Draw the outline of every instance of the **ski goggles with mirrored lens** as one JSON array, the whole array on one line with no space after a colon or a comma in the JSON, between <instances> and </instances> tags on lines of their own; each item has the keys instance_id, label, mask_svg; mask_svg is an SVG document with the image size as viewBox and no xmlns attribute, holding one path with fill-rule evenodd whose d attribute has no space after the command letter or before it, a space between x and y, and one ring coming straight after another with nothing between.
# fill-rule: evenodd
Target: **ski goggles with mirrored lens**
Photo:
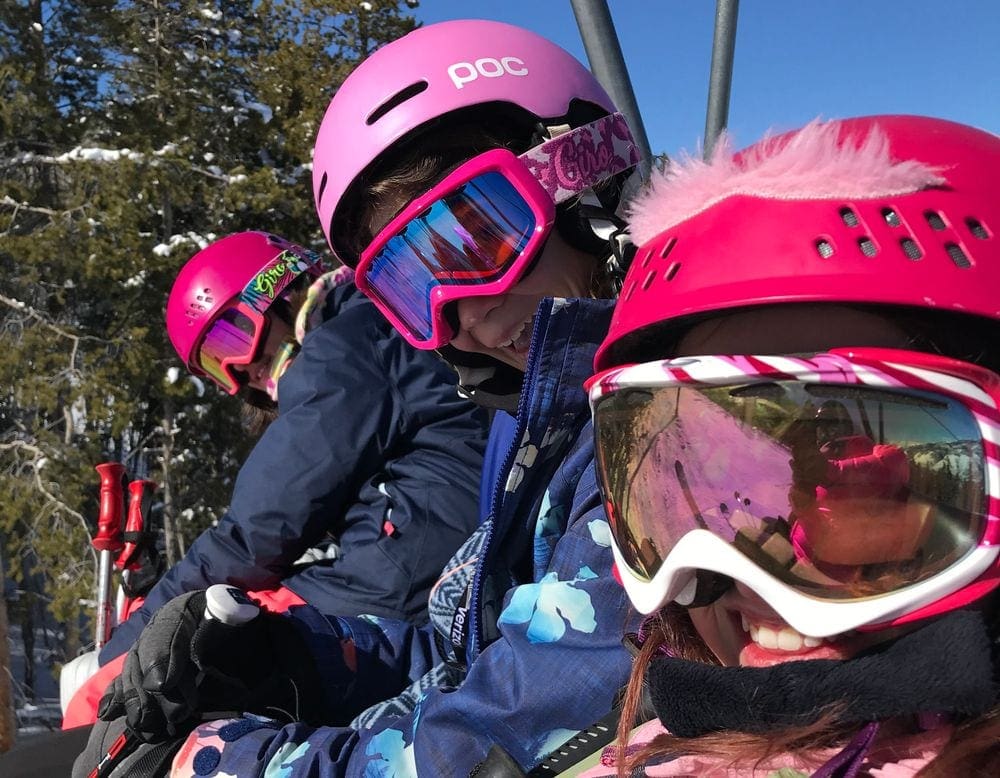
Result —
<instances>
[{"instance_id":1,"label":"ski goggles with mirrored lens","mask_svg":"<svg viewBox=\"0 0 1000 778\"><path fill-rule=\"evenodd\" d=\"M518 156L505 149L493 149L465 162L426 193L410 203L379 232L363 252L355 274L356 284L414 347L435 349L449 342L454 334L443 313L446 305L464 297L503 294L523 276L542 248L555 220L555 206L638 163L638 152L622 114L614 114L560 135Z\"/></svg>"},{"instance_id":2,"label":"ski goggles with mirrored lens","mask_svg":"<svg viewBox=\"0 0 1000 778\"><path fill-rule=\"evenodd\" d=\"M840 349L807 357L761 356L709 356L653 362L603 371L588 383L594 420L598 476L612 532L614 556L625 588L638 610L648 614L672 599L683 605L707 604L706 593L723 580L737 580L758 593L794 630L816 637L907 622L966 605L1000 584L1000 377L975 365L921 353L880 349Z\"/></svg>"},{"instance_id":3,"label":"ski goggles with mirrored lens","mask_svg":"<svg viewBox=\"0 0 1000 778\"><path fill-rule=\"evenodd\" d=\"M229 394L236 394L246 378L233 368L249 365L257 359L267 335L268 319L265 313L300 274L316 266L318 260L311 252L304 258L287 250L281 252L252 278L238 297L213 320L196 350L197 364L207 376Z\"/></svg>"}]
</instances>

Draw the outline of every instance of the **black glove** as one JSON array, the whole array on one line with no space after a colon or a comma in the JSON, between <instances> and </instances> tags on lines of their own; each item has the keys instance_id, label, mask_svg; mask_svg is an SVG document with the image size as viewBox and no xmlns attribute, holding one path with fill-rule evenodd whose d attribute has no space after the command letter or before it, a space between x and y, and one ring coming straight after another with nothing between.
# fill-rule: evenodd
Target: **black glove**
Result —
<instances>
[{"instance_id":1,"label":"black glove","mask_svg":"<svg viewBox=\"0 0 1000 778\"><path fill-rule=\"evenodd\" d=\"M74 762L70 778L89 778L97 766L103 763L100 775L110 778L158 778L169 775L173 758L185 742L186 736L151 744L127 741L123 747L115 743L126 730L125 718L120 718L110 722L97 721L91 729L86 746ZM114 745L116 753L116 758L105 759Z\"/></svg>"},{"instance_id":2,"label":"black glove","mask_svg":"<svg viewBox=\"0 0 1000 778\"><path fill-rule=\"evenodd\" d=\"M233 626L205 616L206 598L204 590L177 596L157 611L127 655L123 670L99 704L98 715L105 722L124 716L130 729L147 743L185 733L207 714L230 715L241 712L253 712L283 720L322 723L325 719L320 678L304 641L287 618L262 611L249 622Z\"/></svg>"}]
</instances>

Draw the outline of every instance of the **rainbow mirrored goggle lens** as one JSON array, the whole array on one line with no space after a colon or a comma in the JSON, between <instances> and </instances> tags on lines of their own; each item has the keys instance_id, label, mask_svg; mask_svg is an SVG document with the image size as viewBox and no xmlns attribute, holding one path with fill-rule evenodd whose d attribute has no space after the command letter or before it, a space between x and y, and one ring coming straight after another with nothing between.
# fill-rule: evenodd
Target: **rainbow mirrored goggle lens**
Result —
<instances>
[{"instance_id":1,"label":"rainbow mirrored goggle lens","mask_svg":"<svg viewBox=\"0 0 1000 778\"><path fill-rule=\"evenodd\" d=\"M197 353L198 364L213 381L229 394L236 394L242 382L232 368L250 364L254 358L264 335L267 320L263 314L245 311L238 305L227 309L215 319L202 340Z\"/></svg>"},{"instance_id":2,"label":"rainbow mirrored goggle lens","mask_svg":"<svg viewBox=\"0 0 1000 778\"><path fill-rule=\"evenodd\" d=\"M929 584L913 601L889 603L883 617L924 605L972 581L996 559L995 543L1000 540L996 510L996 445L1000 432L994 397L967 379L963 387L952 372L933 373L923 366L936 358L897 352L855 351L849 358L843 351L802 360L782 357L714 357L651 363L606 372L591 386L599 478L608 510L618 562L629 572L624 583L640 610L650 612L691 582L692 570L704 569L740 579L758 591L789 590L819 601L863 601ZM859 357L864 353L904 354L920 366ZM699 539L713 541L701 546L706 558L695 558ZM856 623L869 623L877 605ZM938 583L950 574L954 580L942 590ZM976 379L986 372L969 366Z\"/></svg>"},{"instance_id":3,"label":"rainbow mirrored goggle lens","mask_svg":"<svg viewBox=\"0 0 1000 778\"><path fill-rule=\"evenodd\" d=\"M456 186L449 184L447 194L434 201L393 233L368 260L361 275L364 280L364 289L394 321L416 346L445 338L444 334L434 335L438 326L433 305L436 290L450 285L487 285L503 276L524 252L539 227L539 216L545 219L544 230L551 225L551 216L537 212L508 178L498 171L486 171Z\"/></svg>"},{"instance_id":4,"label":"rainbow mirrored goggle lens","mask_svg":"<svg viewBox=\"0 0 1000 778\"><path fill-rule=\"evenodd\" d=\"M453 334L444 316L444 306L464 297L502 294L515 284L534 260L550 231L555 218L555 207L602 181L637 164L639 155L622 115L613 114L552 139L518 156L504 149L493 149L464 163L426 193L406 206L375 238L363 253L356 272L356 283L412 345L426 350L448 344Z\"/></svg>"}]
</instances>

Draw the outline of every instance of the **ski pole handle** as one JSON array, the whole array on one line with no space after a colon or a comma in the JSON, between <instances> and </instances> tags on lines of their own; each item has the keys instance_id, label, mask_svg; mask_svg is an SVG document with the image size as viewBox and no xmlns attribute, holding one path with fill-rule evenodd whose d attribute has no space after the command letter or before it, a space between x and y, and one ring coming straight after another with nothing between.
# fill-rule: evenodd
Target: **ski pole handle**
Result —
<instances>
[{"instance_id":1,"label":"ski pole handle","mask_svg":"<svg viewBox=\"0 0 1000 778\"><path fill-rule=\"evenodd\" d=\"M137 479L130 482L128 486L129 498L127 516L124 528L123 538L124 542L123 548L115 563L116 568L123 570L129 569L134 570L140 568L141 562L137 553L140 549L140 542L146 526L146 520L157 484L153 481L145 479Z\"/></svg>"},{"instance_id":2,"label":"ski pole handle","mask_svg":"<svg viewBox=\"0 0 1000 778\"><path fill-rule=\"evenodd\" d=\"M118 551L123 547L122 531L123 496L122 483L125 468L121 463L109 462L95 465L101 481L97 532L91 544L97 551Z\"/></svg>"},{"instance_id":3,"label":"ski pole handle","mask_svg":"<svg viewBox=\"0 0 1000 778\"><path fill-rule=\"evenodd\" d=\"M252 620L260 613L261 607L255 602L242 590L226 584L213 584L206 589L206 606L204 619L217 620L230 626L239 626Z\"/></svg>"}]
</instances>

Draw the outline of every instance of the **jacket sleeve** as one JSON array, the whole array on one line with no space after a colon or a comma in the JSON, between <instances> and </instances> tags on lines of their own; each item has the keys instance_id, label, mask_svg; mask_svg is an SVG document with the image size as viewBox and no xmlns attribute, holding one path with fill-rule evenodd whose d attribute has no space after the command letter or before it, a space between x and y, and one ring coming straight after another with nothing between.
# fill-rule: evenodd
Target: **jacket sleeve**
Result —
<instances>
[{"instance_id":1,"label":"jacket sleeve","mask_svg":"<svg viewBox=\"0 0 1000 778\"><path fill-rule=\"evenodd\" d=\"M617 690L627 679L631 661L621 644L628 611L623 591L612 578L608 528L591 473L585 478L588 499L575 502L566 531L555 543L548 567L532 582L508 590L499 621L500 637L476 658L459 688L429 688L409 714L377 718L369 728L286 726L254 719L208 724L192 734L175 763L175 775L191 775L190 765L211 755L216 771L198 775L368 776L373 775L397 776L468 775L496 743L525 768L537 764L546 754L607 713ZM554 505L538 520L539 531L545 534L553 522L564 523ZM326 636L328 657L340 655L334 641ZM358 687L379 681L359 673L355 681ZM336 632L329 621L325 633Z\"/></svg>"},{"instance_id":2,"label":"jacket sleeve","mask_svg":"<svg viewBox=\"0 0 1000 778\"><path fill-rule=\"evenodd\" d=\"M293 562L342 518L365 481L384 467L385 456L396 444L397 433L405 427L397 394L391 392L383 358L377 346L383 331L369 326L369 319L353 313L357 307L308 334L300 354L280 382L280 414L265 432L238 473L229 509L216 526L199 535L186 554L151 590L142 607L115 631L100 656L102 665L129 648L157 608L181 593L219 583L229 583L248 590L274 588L288 572ZM337 603L328 599L323 608L336 614ZM369 532L377 537L382 525ZM367 579L376 578L369 572L361 570ZM345 570L345 577L358 572Z\"/></svg>"}]
</instances>

